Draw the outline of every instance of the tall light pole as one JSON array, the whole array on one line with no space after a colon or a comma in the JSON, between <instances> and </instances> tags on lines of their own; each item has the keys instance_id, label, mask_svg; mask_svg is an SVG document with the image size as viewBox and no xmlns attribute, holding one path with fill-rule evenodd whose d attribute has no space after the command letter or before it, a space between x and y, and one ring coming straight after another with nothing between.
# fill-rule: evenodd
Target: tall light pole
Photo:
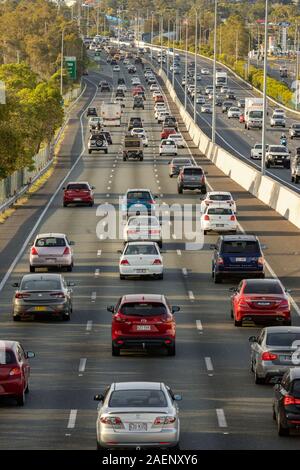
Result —
<instances>
[{"instance_id":1,"label":"tall light pole","mask_svg":"<svg viewBox=\"0 0 300 470\"><path fill-rule=\"evenodd\" d=\"M160 61L160 67L162 71L163 69L163 17L161 17L160 24L160 32L161 40Z\"/></svg>"},{"instance_id":2,"label":"tall light pole","mask_svg":"<svg viewBox=\"0 0 300 470\"><path fill-rule=\"evenodd\" d=\"M62 30L61 43L61 62L60 79L60 93L62 97L63 95L63 73L64 55L64 29Z\"/></svg>"},{"instance_id":3,"label":"tall light pole","mask_svg":"<svg viewBox=\"0 0 300 470\"><path fill-rule=\"evenodd\" d=\"M215 0L214 24L214 48L213 69L213 87L212 118L212 143L214 144L216 140L216 67L217 45L217 0Z\"/></svg>"},{"instance_id":4,"label":"tall light pole","mask_svg":"<svg viewBox=\"0 0 300 470\"><path fill-rule=\"evenodd\" d=\"M177 17L176 19L176 23L173 23L173 62L172 79L172 85L174 89L175 77L175 67L174 69L175 63L175 41L174 26L175 24L175 30L177 27ZM177 30L176 31L177 33Z\"/></svg>"},{"instance_id":5,"label":"tall light pole","mask_svg":"<svg viewBox=\"0 0 300 470\"><path fill-rule=\"evenodd\" d=\"M168 17L168 41L167 45L168 43L167 56L167 77L169 77L169 57L170 41L170 36L169 38L170 32L170 20Z\"/></svg>"},{"instance_id":6,"label":"tall light pole","mask_svg":"<svg viewBox=\"0 0 300 470\"><path fill-rule=\"evenodd\" d=\"M151 59L151 63L153 59L153 23L154 19L153 10L151 13L151 52L150 50L151 57L150 55Z\"/></svg>"},{"instance_id":7,"label":"tall light pole","mask_svg":"<svg viewBox=\"0 0 300 470\"><path fill-rule=\"evenodd\" d=\"M267 113L267 67L268 37L268 0L265 0L265 20L264 43L264 65L263 69L264 73L263 86L263 112L262 135L262 149L261 170L261 175L265 175L266 172L265 167L266 145L266 135Z\"/></svg>"},{"instance_id":8,"label":"tall light pole","mask_svg":"<svg viewBox=\"0 0 300 470\"><path fill-rule=\"evenodd\" d=\"M185 83L184 98L184 102L185 110L187 107L187 78L188 60L188 18L186 18L185 23L186 28L186 32L185 51Z\"/></svg>"},{"instance_id":9,"label":"tall light pole","mask_svg":"<svg viewBox=\"0 0 300 470\"><path fill-rule=\"evenodd\" d=\"M198 13L196 10L195 21L195 65L194 88L195 86L194 95L194 121L196 124L196 114L197 92L197 55L198 35Z\"/></svg>"},{"instance_id":10,"label":"tall light pole","mask_svg":"<svg viewBox=\"0 0 300 470\"><path fill-rule=\"evenodd\" d=\"M299 77L299 34L298 29L297 27L297 31L296 50L296 63L295 80L296 84L295 95L295 109L298 110L299 98L299 81L298 83Z\"/></svg>"}]
</instances>

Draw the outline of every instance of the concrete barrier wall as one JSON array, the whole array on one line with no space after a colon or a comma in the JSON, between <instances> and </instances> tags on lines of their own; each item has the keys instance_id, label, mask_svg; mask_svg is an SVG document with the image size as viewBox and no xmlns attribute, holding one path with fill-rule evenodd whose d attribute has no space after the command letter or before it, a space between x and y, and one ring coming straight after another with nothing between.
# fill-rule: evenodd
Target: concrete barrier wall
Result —
<instances>
[{"instance_id":1,"label":"concrete barrier wall","mask_svg":"<svg viewBox=\"0 0 300 470\"><path fill-rule=\"evenodd\" d=\"M193 120L180 101L171 83L164 72L160 70L159 74L166 85L172 99L178 108L182 119L187 128L194 143L206 157L210 159L221 171L260 200L272 208L300 229L300 195L293 191L283 186L268 176L263 176L255 169L212 142Z\"/></svg>"}]
</instances>

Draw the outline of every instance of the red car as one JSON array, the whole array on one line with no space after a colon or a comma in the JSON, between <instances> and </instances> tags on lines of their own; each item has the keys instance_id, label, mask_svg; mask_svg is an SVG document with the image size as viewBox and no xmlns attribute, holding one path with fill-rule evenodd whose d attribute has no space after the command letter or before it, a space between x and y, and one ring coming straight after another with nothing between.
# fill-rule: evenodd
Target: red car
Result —
<instances>
[{"instance_id":1,"label":"red car","mask_svg":"<svg viewBox=\"0 0 300 470\"><path fill-rule=\"evenodd\" d=\"M119 356L121 349L138 348L146 349L151 347L162 348L166 348L169 356L175 356L176 321L173 314L181 309L176 306L171 307L163 295L150 294L142 295L131 294L121 297L116 306L110 306L106 309L113 313L112 324L112 356Z\"/></svg>"},{"instance_id":2,"label":"red car","mask_svg":"<svg viewBox=\"0 0 300 470\"><path fill-rule=\"evenodd\" d=\"M175 134L177 133L176 129L173 127L167 127L163 128L163 129L161 133L161 140L163 139L167 139L170 135Z\"/></svg>"},{"instance_id":3,"label":"red car","mask_svg":"<svg viewBox=\"0 0 300 470\"><path fill-rule=\"evenodd\" d=\"M93 189L96 189L92 186L90 186L88 182L69 182L66 188L63 188L64 192L63 201L63 206L66 207L70 204L74 203L77 204L85 204L93 207L94 202L94 198Z\"/></svg>"},{"instance_id":4,"label":"red car","mask_svg":"<svg viewBox=\"0 0 300 470\"><path fill-rule=\"evenodd\" d=\"M242 326L243 320L249 320L258 323L267 323L274 322L285 325L291 325L291 312L289 299L286 291L281 283L278 279L243 279L236 290L236 288L229 289L234 292L231 298L231 315L234 320L235 326Z\"/></svg>"},{"instance_id":5,"label":"red car","mask_svg":"<svg viewBox=\"0 0 300 470\"><path fill-rule=\"evenodd\" d=\"M0 340L0 397L10 397L15 399L18 406L23 406L25 403L25 394L29 392L29 386L30 366L28 360L36 355L32 352L25 352L20 343L14 341Z\"/></svg>"},{"instance_id":6,"label":"red car","mask_svg":"<svg viewBox=\"0 0 300 470\"><path fill-rule=\"evenodd\" d=\"M244 114L240 114L239 118L239 122L242 123L246 122L245 121L245 117Z\"/></svg>"},{"instance_id":7,"label":"red car","mask_svg":"<svg viewBox=\"0 0 300 470\"><path fill-rule=\"evenodd\" d=\"M135 86L132 90L132 95L134 96L141 92L144 92L145 91L143 86L141 85L137 85L139 86Z\"/></svg>"}]
</instances>

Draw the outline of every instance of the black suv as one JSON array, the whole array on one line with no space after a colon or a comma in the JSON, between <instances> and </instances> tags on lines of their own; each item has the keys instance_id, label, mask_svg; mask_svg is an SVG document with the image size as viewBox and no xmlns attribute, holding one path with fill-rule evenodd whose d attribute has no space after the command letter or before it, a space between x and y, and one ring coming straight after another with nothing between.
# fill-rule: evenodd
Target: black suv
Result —
<instances>
[{"instance_id":1,"label":"black suv","mask_svg":"<svg viewBox=\"0 0 300 470\"><path fill-rule=\"evenodd\" d=\"M128 127L128 131L129 131L134 128L143 128L143 123L141 118L139 117L131 117L129 121Z\"/></svg>"},{"instance_id":2,"label":"black suv","mask_svg":"<svg viewBox=\"0 0 300 470\"><path fill-rule=\"evenodd\" d=\"M265 263L261 245L258 239L255 235L248 235L224 235L220 236L216 244L210 246L214 251L212 262L212 277L215 283L221 283L224 278L230 278L234 277L241 278L252 278L256 277L261 278L265 277L264 269Z\"/></svg>"},{"instance_id":3,"label":"black suv","mask_svg":"<svg viewBox=\"0 0 300 470\"><path fill-rule=\"evenodd\" d=\"M123 97L124 99L125 95L124 90L120 89L117 89L116 92L116 97Z\"/></svg>"},{"instance_id":4,"label":"black suv","mask_svg":"<svg viewBox=\"0 0 300 470\"><path fill-rule=\"evenodd\" d=\"M177 181L177 189L179 194L182 194L183 190L187 189L190 190L200 190L202 194L206 194L207 191L206 186L206 181L205 174L202 168L197 166L184 166L180 169ZM171 140L172 136L170 134L169 139Z\"/></svg>"},{"instance_id":5,"label":"black suv","mask_svg":"<svg viewBox=\"0 0 300 470\"><path fill-rule=\"evenodd\" d=\"M140 108L140 109L144 109L144 100L142 96L136 96L138 95L134 96L133 103L133 109Z\"/></svg>"},{"instance_id":6,"label":"black suv","mask_svg":"<svg viewBox=\"0 0 300 470\"><path fill-rule=\"evenodd\" d=\"M102 92L106 91L110 91L110 84L109 86L108 82L104 81L101 81L99 84L100 91Z\"/></svg>"},{"instance_id":7,"label":"black suv","mask_svg":"<svg viewBox=\"0 0 300 470\"><path fill-rule=\"evenodd\" d=\"M95 107L89 107L87 110L87 111L86 115L89 116L98 116L97 111Z\"/></svg>"},{"instance_id":8,"label":"black suv","mask_svg":"<svg viewBox=\"0 0 300 470\"><path fill-rule=\"evenodd\" d=\"M119 85L123 85L124 84L125 86L125 79L123 78L118 78L117 84Z\"/></svg>"},{"instance_id":9,"label":"black suv","mask_svg":"<svg viewBox=\"0 0 300 470\"><path fill-rule=\"evenodd\" d=\"M278 382L274 388L273 411L273 419L277 421L278 436L288 436L290 432L290 429L300 429L300 367L292 367L283 375L282 379L278 378Z\"/></svg>"}]
</instances>

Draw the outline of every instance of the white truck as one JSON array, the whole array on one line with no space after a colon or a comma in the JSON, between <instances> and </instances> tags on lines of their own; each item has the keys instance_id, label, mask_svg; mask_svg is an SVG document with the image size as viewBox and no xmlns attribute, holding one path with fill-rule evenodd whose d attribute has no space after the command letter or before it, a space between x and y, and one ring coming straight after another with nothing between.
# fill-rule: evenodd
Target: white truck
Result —
<instances>
[{"instance_id":1,"label":"white truck","mask_svg":"<svg viewBox=\"0 0 300 470\"><path fill-rule=\"evenodd\" d=\"M216 74L216 87L220 87L228 85L227 84L227 72L221 71L217 71Z\"/></svg>"},{"instance_id":2,"label":"white truck","mask_svg":"<svg viewBox=\"0 0 300 470\"><path fill-rule=\"evenodd\" d=\"M263 99L261 98L245 98L245 108L244 113L245 129L257 128L261 129L262 128L263 116Z\"/></svg>"},{"instance_id":3,"label":"white truck","mask_svg":"<svg viewBox=\"0 0 300 470\"><path fill-rule=\"evenodd\" d=\"M102 119L102 125L105 126L116 126L120 127L121 123L121 116L122 112L121 105L120 103L102 103L101 108L100 114Z\"/></svg>"}]
</instances>

